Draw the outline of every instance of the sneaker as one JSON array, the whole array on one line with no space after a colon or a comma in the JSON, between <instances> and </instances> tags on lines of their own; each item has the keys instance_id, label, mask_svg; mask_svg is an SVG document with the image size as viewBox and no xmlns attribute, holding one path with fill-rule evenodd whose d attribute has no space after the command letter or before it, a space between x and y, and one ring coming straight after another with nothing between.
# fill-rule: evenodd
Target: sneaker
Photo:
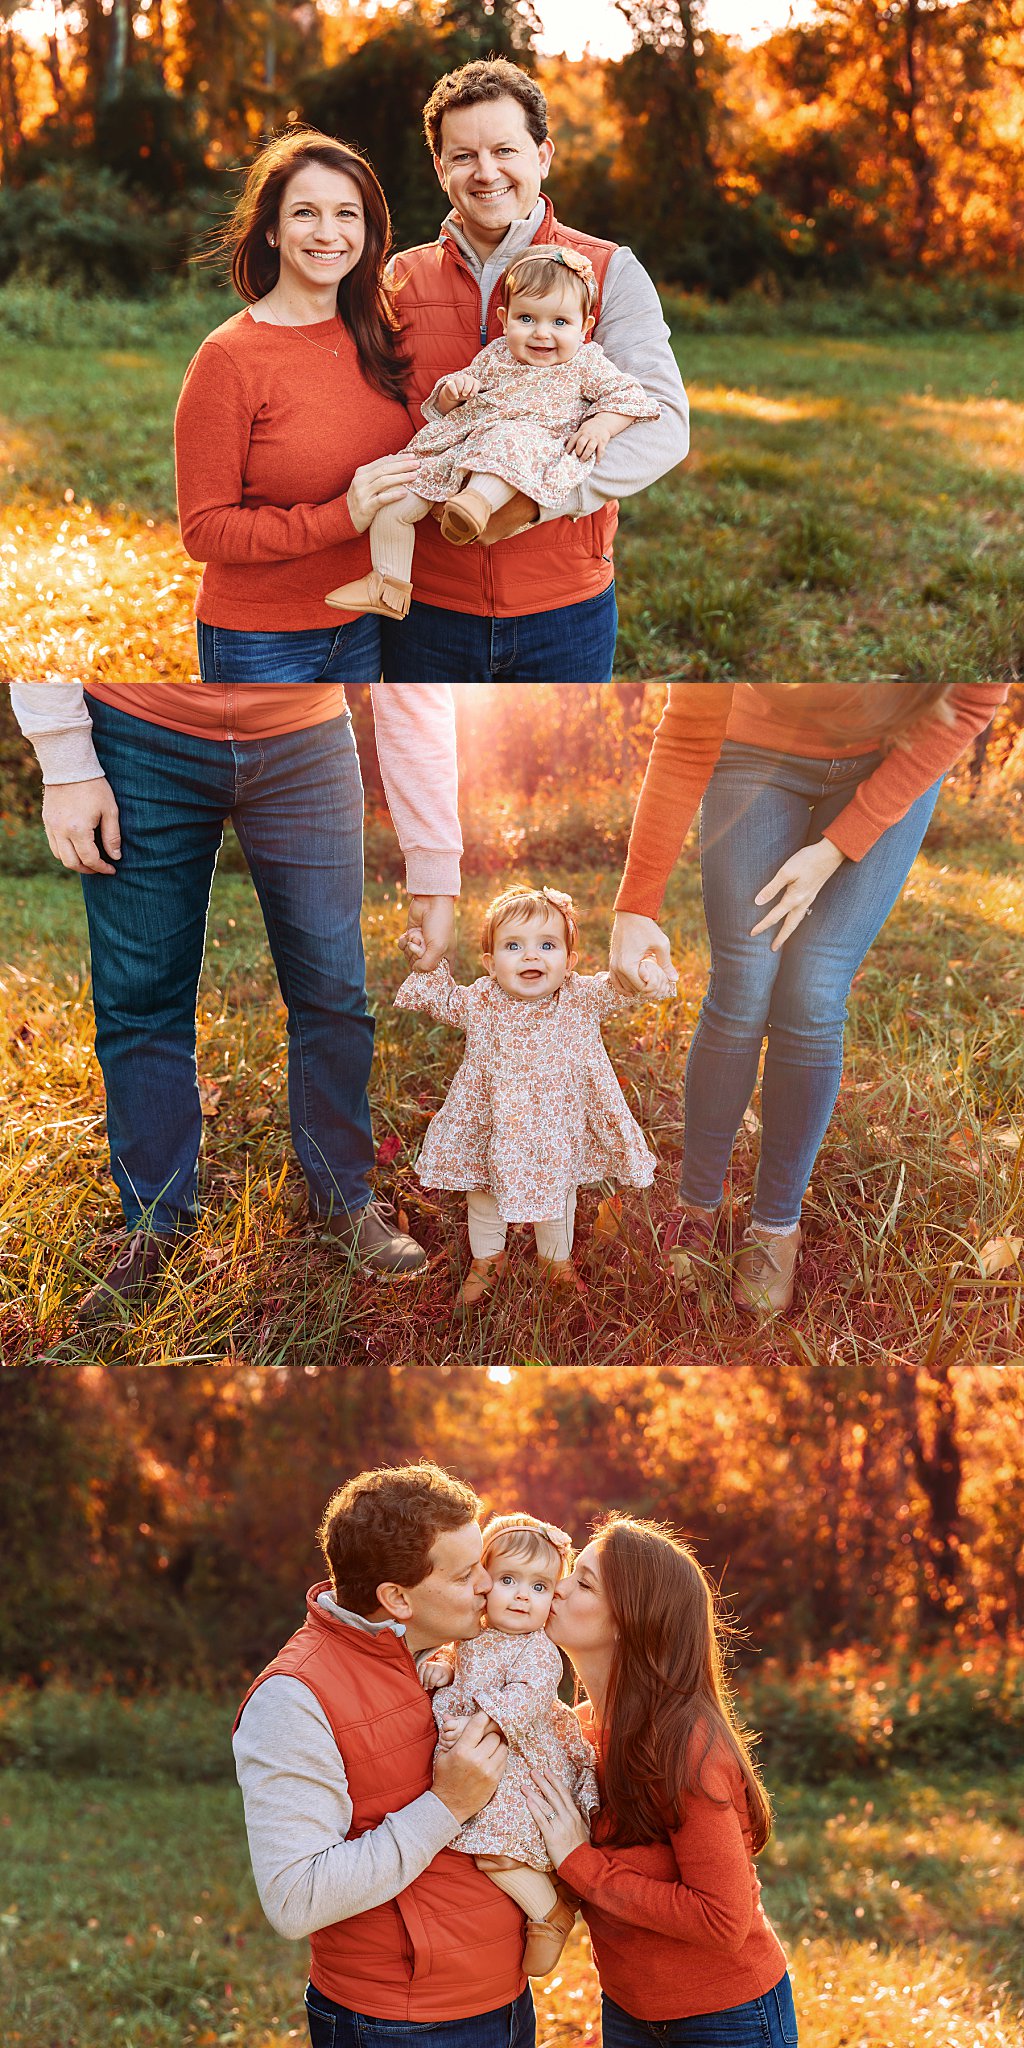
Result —
<instances>
[{"instance_id":1,"label":"sneaker","mask_svg":"<svg viewBox=\"0 0 1024 2048\"><path fill-rule=\"evenodd\" d=\"M661 1234L660 1247L665 1262L677 1282L692 1287L706 1276L715 1256L722 1209L707 1210L685 1205L671 1213Z\"/></svg>"},{"instance_id":2,"label":"sneaker","mask_svg":"<svg viewBox=\"0 0 1024 2048\"><path fill-rule=\"evenodd\" d=\"M748 1228L733 1267L732 1299L736 1306L751 1313L769 1315L787 1311L791 1304L795 1289L795 1278L803 1232L798 1224L793 1231L782 1235L765 1233L752 1226Z\"/></svg>"},{"instance_id":3,"label":"sneaker","mask_svg":"<svg viewBox=\"0 0 1024 2048\"><path fill-rule=\"evenodd\" d=\"M78 1321L84 1327L121 1320L118 1312L142 1301L158 1284L165 1268L176 1249L189 1240L186 1234L159 1236L139 1230L128 1239L103 1276L84 1296L79 1308Z\"/></svg>"},{"instance_id":4,"label":"sneaker","mask_svg":"<svg viewBox=\"0 0 1024 2048\"><path fill-rule=\"evenodd\" d=\"M505 1272L507 1264L507 1253L501 1252L489 1257L474 1258L460 1290L459 1302L468 1307L475 1306L488 1295L493 1293Z\"/></svg>"},{"instance_id":5,"label":"sneaker","mask_svg":"<svg viewBox=\"0 0 1024 2048\"><path fill-rule=\"evenodd\" d=\"M347 1212L342 1210L325 1217L313 1217L310 1223L323 1242L333 1242L355 1251L362 1271L380 1277L401 1277L422 1270L427 1263L427 1253L408 1233L400 1229L394 1208L382 1200L370 1200L362 1211Z\"/></svg>"}]
</instances>

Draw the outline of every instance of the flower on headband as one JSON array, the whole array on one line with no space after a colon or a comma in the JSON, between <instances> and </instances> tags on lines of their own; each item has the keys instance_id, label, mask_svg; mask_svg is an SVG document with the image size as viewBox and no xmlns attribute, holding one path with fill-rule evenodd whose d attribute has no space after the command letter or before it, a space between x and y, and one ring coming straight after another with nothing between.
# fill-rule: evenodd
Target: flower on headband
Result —
<instances>
[{"instance_id":1,"label":"flower on headband","mask_svg":"<svg viewBox=\"0 0 1024 2048\"><path fill-rule=\"evenodd\" d=\"M562 913L570 915L574 915L574 906L572 896L566 892L555 890L545 886L542 891L545 900Z\"/></svg>"},{"instance_id":2,"label":"flower on headband","mask_svg":"<svg viewBox=\"0 0 1024 2048\"><path fill-rule=\"evenodd\" d=\"M571 1546L571 1536L556 1525L546 1523L542 1525L543 1533L548 1540L563 1558Z\"/></svg>"},{"instance_id":3,"label":"flower on headband","mask_svg":"<svg viewBox=\"0 0 1024 2048\"><path fill-rule=\"evenodd\" d=\"M590 307L592 307L597 293L596 277L590 260L572 248L559 247L545 252L550 254L553 260L559 262L582 279L587 289Z\"/></svg>"}]
</instances>

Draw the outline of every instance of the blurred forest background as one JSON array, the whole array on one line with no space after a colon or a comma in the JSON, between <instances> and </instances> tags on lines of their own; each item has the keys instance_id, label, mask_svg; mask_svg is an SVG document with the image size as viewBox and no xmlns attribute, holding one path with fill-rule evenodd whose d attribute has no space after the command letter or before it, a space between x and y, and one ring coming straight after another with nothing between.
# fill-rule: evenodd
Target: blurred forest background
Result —
<instances>
[{"instance_id":1,"label":"blurred forest background","mask_svg":"<svg viewBox=\"0 0 1024 2048\"><path fill-rule=\"evenodd\" d=\"M774 295L811 283L851 288L882 278L975 280L966 302L990 324L1015 316L1014 296L999 289L1019 277L1024 223L1024 0L813 0L798 20L749 47L708 29L701 0L617 0L634 45L622 60L540 58L534 47L541 26L530 0L232 0L36 0L28 7L0 0L0 280L29 275L93 290L149 291L181 272L227 204L227 177L272 127L307 120L367 150L391 202L399 244L433 237L444 207L421 135L420 108L440 73L492 51L535 69L548 95L558 149L549 186L557 210L578 227L630 243L662 284L724 296L755 284Z\"/></svg>"}]
</instances>

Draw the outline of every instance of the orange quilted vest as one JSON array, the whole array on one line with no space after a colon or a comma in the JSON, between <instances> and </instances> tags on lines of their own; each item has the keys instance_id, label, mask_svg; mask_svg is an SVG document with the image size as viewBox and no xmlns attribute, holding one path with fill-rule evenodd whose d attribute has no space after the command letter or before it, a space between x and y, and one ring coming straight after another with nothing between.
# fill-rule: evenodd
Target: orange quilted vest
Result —
<instances>
[{"instance_id":1,"label":"orange quilted vest","mask_svg":"<svg viewBox=\"0 0 1024 2048\"><path fill-rule=\"evenodd\" d=\"M417 528L413 591L419 600L448 610L494 617L524 616L574 604L599 595L614 577L612 544L619 514L615 501L579 520L558 519L492 546L453 547L442 538L434 518L425 518ZM423 422L421 405L441 375L466 366L483 346L501 334L497 316L501 285L496 286L482 324L479 286L457 244L445 235L438 241L403 252L394 259L393 278L406 348L414 362L407 404L418 428ZM590 259L599 288L595 310L599 318L602 287L615 244L568 229L556 221L548 200L544 218L533 241L576 248Z\"/></svg>"},{"instance_id":2,"label":"orange quilted vest","mask_svg":"<svg viewBox=\"0 0 1024 2048\"><path fill-rule=\"evenodd\" d=\"M439 2022L471 2017L513 2002L526 1985L521 1968L525 1927L520 1909L477 1868L470 1856L445 1847L414 1882L396 1898L312 1934L310 1980L324 1996L347 2009L381 2019ZM430 1788L436 1731L433 1713L406 1644L390 1630L365 1634L317 1606L317 1596L330 1588L325 1582L309 1590L306 1621L253 1683L240 1707L235 1726L256 1687L273 1675L297 1678L313 1692L328 1720L343 1759L353 1811L349 1839L367 1832Z\"/></svg>"}]
</instances>

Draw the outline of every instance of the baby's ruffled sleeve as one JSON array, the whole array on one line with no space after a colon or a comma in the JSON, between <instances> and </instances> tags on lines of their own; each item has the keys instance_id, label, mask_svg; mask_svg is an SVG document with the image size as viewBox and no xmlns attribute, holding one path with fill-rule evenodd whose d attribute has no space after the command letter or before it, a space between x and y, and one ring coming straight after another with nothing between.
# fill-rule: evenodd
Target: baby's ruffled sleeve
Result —
<instances>
[{"instance_id":1,"label":"baby's ruffled sleeve","mask_svg":"<svg viewBox=\"0 0 1024 2048\"><path fill-rule=\"evenodd\" d=\"M395 1008L423 1012L458 1029L466 1029L469 1011L470 989L455 982L447 961L443 961L430 973L411 973L398 988L394 998Z\"/></svg>"},{"instance_id":2,"label":"baby's ruffled sleeve","mask_svg":"<svg viewBox=\"0 0 1024 2048\"><path fill-rule=\"evenodd\" d=\"M497 364L498 342L488 343L465 367L477 379L482 390L492 382ZM441 374L421 408L425 419L431 421L448 416L438 413L437 400L441 389L450 375L455 374L455 370Z\"/></svg>"},{"instance_id":3,"label":"baby's ruffled sleeve","mask_svg":"<svg viewBox=\"0 0 1024 2048\"><path fill-rule=\"evenodd\" d=\"M637 1007L655 999L645 991L622 993L616 988L607 970L592 976L578 976L578 982L592 1003L599 1022L605 1018Z\"/></svg>"},{"instance_id":4,"label":"baby's ruffled sleeve","mask_svg":"<svg viewBox=\"0 0 1024 2048\"><path fill-rule=\"evenodd\" d=\"M594 411L610 411L630 416L633 420L657 420L660 416L660 408L637 379L620 370L597 343L588 343L581 352L581 391Z\"/></svg>"}]
</instances>

